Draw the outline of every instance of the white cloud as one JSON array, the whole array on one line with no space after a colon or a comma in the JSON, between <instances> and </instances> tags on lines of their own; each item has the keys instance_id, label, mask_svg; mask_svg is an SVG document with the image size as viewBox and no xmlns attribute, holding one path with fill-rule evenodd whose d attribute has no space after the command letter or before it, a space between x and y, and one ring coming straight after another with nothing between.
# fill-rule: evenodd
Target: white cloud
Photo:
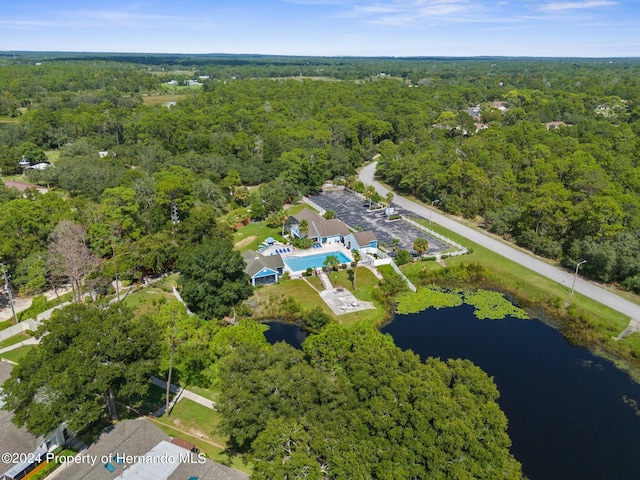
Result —
<instances>
[{"instance_id":1,"label":"white cloud","mask_svg":"<svg viewBox=\"0 0 640 480\"><path fill-rule=\"evenodd\" d=\"M484 9L477 3L472 3L467 0L397 0L389 3L375 3L355 5L346 13L341 16L361 19L372 24L395 26L407 26L418 25L431 22L460 22L469 21L473 14L476 21Z\"/></svg>"},{"instance_id":2,"label":"white cloud","mask_svg":"<svg viewBox=\"0 0 640 480\"><path fill-rule=\"evenodd\" d=\"M551 3L545 4L540 7L540 10L558 12L556 11L576 10L587 9L601 7L605 7L617 5L617 2L608 0L592 0L590 1L562 2Z\"/></svg>"}]
</instances>

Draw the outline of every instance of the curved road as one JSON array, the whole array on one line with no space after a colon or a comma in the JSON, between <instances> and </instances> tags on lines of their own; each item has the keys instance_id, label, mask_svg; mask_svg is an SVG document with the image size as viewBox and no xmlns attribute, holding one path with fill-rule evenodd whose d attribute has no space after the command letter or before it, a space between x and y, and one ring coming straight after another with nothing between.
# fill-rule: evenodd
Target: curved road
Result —
<instances>
[{"instance_id":1,"label":"curved road","mask_svg":"<svg viewBox=\"0 0 640 480\"><path fill-rule=\"evenodd\" d=\"M567 288L571 288L574 278L573 274L550 265L530 255L494 239L487 235L466 226L452 219L405 198L395 194L393 203L424 218L428 218L440 225L496 253L563 285ZM575 283L575 291L593 299L631 318L630 328L640 329L640 306L603 289L578 277ZM372 162L359 171L359 179L367 185L373 185L378 193L384 197L389 190L373 179L377 162Z\"/></svg>"}]
</instances>

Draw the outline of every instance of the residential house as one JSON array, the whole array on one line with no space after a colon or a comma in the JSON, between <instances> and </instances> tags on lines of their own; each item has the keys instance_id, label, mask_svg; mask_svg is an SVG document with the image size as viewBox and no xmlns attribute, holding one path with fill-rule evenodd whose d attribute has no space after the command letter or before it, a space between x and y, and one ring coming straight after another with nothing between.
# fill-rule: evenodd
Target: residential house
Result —
<instances>
[{"instance_id":1,"label":"residential house","mask_svg":"<svg viewBox=\"0 0 640 480\"><path fill-rule=\"evenodd\" d=\"M263 285L276 283L284 273L284 263L280 255L270 255L266 256L248 249L243 255L246 265L245 272L250 276L252 285Z\"/></svg>"},{"instance_id":2,"label":"residential house","mask_svg":"<svg viewBox=\"0 0 640 480\"><path fill-rule=\"evenodd\" d=\"M247 475L207 459L201 454L194 453L192 444L173 440L147 419L142 418L134 420L126 420L108 428L102 432L94 444L80 454L91 461L68 464L61 473L60 478L67 480L140 480L144 479L165 480L176 480L194 478L201 480L233 480L248 479Z\"/></svg>"},{"instance_id":3,"label":"residential house","mask_svg":"<svg viewBox=\"0 0 640 480\"><path fill-rule=\"evenodd\" d=\"M294 238L309 238L320 244L327 244L344 243L344 237L349 234L349 230L346 224L342 221L338 219L327 219L317 214L309 209L305 209L298 213L289 217L285 226ZM306 220L308 227L306 235L303 235L299 227L302 220Z\"/></svg>"},{"instance_id":4,"label":"residential house","mask_svg":"<svg viewBox=\"0 0 640 480\"><path fill-rule=\"evenodd\" d=\"M359 250L362 255L366 253L371 254L377 253L377 239L375 233L371 230L351 233L344 237L344 242L346 247L352 250Z\"/></svg>"}]
</instances>

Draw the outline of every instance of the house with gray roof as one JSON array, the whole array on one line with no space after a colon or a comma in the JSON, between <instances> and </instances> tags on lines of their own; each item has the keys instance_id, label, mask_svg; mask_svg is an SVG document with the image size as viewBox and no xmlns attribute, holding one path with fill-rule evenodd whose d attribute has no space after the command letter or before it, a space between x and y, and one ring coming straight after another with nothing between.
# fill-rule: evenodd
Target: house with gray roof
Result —
<instances>
[{"instance_id":1,"label":"house with gray roof","mask_svg":"<svg viewBox=\"0 0 640 480\"><path fill-rule=\"evenodd\" d=\"M8 452L19 456L14 459L19 459L20 454L29 455L33 453L43 440L43 437L38 437L30 433L23 427L17 427L11 420L13 413L2 409L3 402L0 389L0 452ZM0 361L0 386L10 377L13 366L9 363L4 361ZM12 468L17 466L21 462L6 462L3 457L0 461L0 478L2 478L3 474L10 471Z\"/></svg>"},{"instance_id":2,"label":"house with gray roof","mask_svg":"<svg viewBox=\"0 0 640 480\"><path fill-rule=\"evenodd\" d=\"M189 450L180 442L172 442L171 438L154 425L150 420L143 418L121 422L103 431L95 442L86 450L80 453L88 461L67 464L60 473L60 477L69 480L181 480L192 478L203 480L247 480L248 475L215 462Z\"/></svg>"},{"instance_id":3,"label":"house with gray roof","mask_svg":"<svg viewBox=\"0 0 640 480\"><path fill-rule=\"evenodd\" d=\"M280 254L275 254L266 256L252 250L248 250L242 255L247 265L245 271L251 278L252 285L263 285L276 283L284 273L284 263Z\"/></svg>"},{"instance_id":4,"label":"house with gray roof","mask_svg":"<svg viewBox=\"0 0 640 480\"><path fill-rule=\"evenodd\" d=\"M344 237L344 242L346 247L352 250L359 250L361 254L367 253L370 254L377 253L377 238L374 232L370 230L357 232L350 233Z\"/></svg>"},{"instance_id":5,"label":"house with gray roof","mask_svg":"<svg viewBox=\"0 0 640 480\"><path fill-rule=\"evenodd\" d=\"M343 243L345 237L349 232L347 225L342 221L338 219L327 219L306 208L296 214L289 217L285 226L294 238L310 238L319 244L326 244ZM304 236L300 230L300 223L305 219L308 226L308 230Z\"/></svg>"}]
</instances>

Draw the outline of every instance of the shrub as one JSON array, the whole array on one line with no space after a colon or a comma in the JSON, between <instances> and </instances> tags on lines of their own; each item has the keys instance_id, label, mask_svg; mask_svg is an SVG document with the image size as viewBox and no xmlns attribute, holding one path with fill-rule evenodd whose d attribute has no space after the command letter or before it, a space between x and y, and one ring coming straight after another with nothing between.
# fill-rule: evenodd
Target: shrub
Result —
<instances>
[{"instance_id":1,"label":"shrub","mask_svg":"<svg viewBox=\"0 0 640 480\"><path fill-rule=\"evenodd\" d=\"M313 269L312 267L308 267L304 273L303 274L303 275L308 277L312 275L313 271Z\"/></svg>"},{"instance_id":2,"label":"shrub","mask_svg":"<svg viewBox=\"0 0 640 480\"><path fill-rule=\"evenodd\" d=\"M293 246L300 249L310 249L314 242L312 239L308 238L303 238L301 239L294 239L292 242Z\"/></svg>"},{"instance_id":3,"label":"shrub","mask_svg":"<svg viewBox=\"0 0 640 480\"><path fill-rule=\"evenodd\" d=\"M413 260L413 257L409 251L405 250L399 250L397 254L395 259L395 263L399 266L409 263Z\"/></svg>"},{"instance_id":4,"label":"shrub","mask_svg":"<svg viewBox=\"0 0 640 480\"><path fill-rule=\"evenodd\" d=\"M33 298L31 306L27 309L19 313L18 316L19 321L23 321L31 318L35 319L37 315L47 310L53 306L53 304L50 305L45 296L40 295Z\"/></svg>"},{"instance_id":5,"label":"shrub","mask_svg":"<svg viewBox=\"0 0 640 480\"><path fill-rule=\"evenodd\" d=\"M316 307L311 310L305 311L301 316L302 321L304 329L312 333L317 333L325 326L331 321L331 317L323 311L321 307Z\"/></svg>"}]
</instances>

